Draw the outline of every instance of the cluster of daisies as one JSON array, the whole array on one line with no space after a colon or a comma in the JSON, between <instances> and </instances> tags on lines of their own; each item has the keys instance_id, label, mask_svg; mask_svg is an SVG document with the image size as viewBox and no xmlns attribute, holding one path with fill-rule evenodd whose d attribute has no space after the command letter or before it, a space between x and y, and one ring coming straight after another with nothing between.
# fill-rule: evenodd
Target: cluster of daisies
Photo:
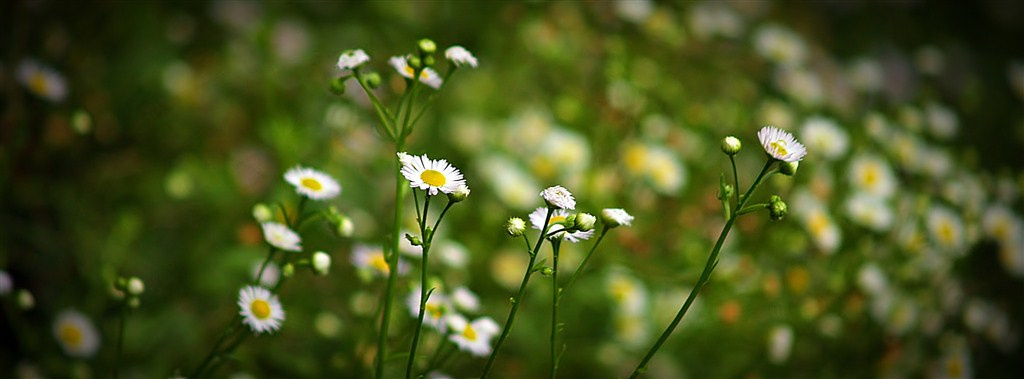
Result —
<instances>
[{"instance_id":1,"label":"cluster of daisies","mask_svg":"<svg viewBox=\"0 0 1024 379\"><path fill-rule=\"evenodd\" d=\"M418 82L438 90L445 80L431 67L432 62L422 62L418 57L410 55L408 56L393 56L388 61L398 74L408 79L413 80L419 70ZM344 51L339 57L337 67L341 72L353 71L370 61L369 55L362 49ZM478 61L472 53L463 47L455 45L446 49L445 56L452 64L452 69L464 66L477 67ZM433 51L434 47L433 43L428 40L423 40L420 45L421 50Z\"/></svg>"}]
</instances>

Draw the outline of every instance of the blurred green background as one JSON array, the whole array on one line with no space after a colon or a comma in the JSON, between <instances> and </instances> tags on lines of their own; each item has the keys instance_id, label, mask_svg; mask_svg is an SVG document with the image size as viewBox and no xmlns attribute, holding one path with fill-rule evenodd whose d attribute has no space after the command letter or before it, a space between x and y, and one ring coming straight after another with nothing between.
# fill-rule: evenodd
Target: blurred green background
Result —
<instances>
[{"instance_id":1,"label":"blurred green background","mask_svg":"<svg viewBox=\"0 0 1024 379\"><path fill-rule=\"evenodd\" d=\"M367 377L375 339L373 314L383 281L360 277L350 261L354 246L382 244L391 224L394 151L373 125L378 122L365 96L352 81L341 97L328 92L339 52L360 47L372 57L367 67L385 78L377 94L392 105L405 86L386 59L413 51L419 38L469 48L481 62L478 69L459 69L412 136L408 152L446 159L465 173L473 195L450 212L439 233L447 255L466 257L432 269L447 290L464 284L481 298L481 314L503 322L527 257L502 229L509 216L524 217L542 202L536 193L558 183L575 193L581 212L623 207L637 218L632 227L614 229L562 308L567 348L560 372L567 377L625 377L675 313L697 277L723 222L716 194L719 176L731 169L718 147L720 138L735 134L746 146L737 158L744 187L763 163L755 132L768 123L793 132L810 150L795 177L773 177L756 196L780 195L789 202L790 216L778 223L759 212L740 219L708 287L653 363L649 377L1012 377L1024 371L1024 227L1020 187L1024 184L1024 5L1016 2L656 2L646 1L530 2L122 1L73 2L35 0L0 3L0 268L11 280L2 290L0 377L111 377L121 301L112 295L112 282L119 276L138 276L147 284L139 307L128 312L121 372L126 377L167 377L191 372L235 313L237 289L249 282L266 249L251 210L256 203L296 203L297 196L281 175L295 164L318 168L341 182L343 194L328 203L353 218L354 235L339 239L326 226L302 229L304 248L329 252L335 263L326 278L300 271L279 294L288 316L279 334L247 339L217 376L294 377ZM495 370L496 377L534 377L546 375L550 278L537 276ZM54 337L54 318L68 308L85 314L100 332L100 348L89 357L69 357ZM416 281L400 280L391 352L404 351L413 322L404 301ZM485 360L461 354L440 370L455 377L478 376ZM564 247L562 267L573 267L592 242ZM441 337L428 333L422 349L431 352Z\"/></svg>"}]
</instances>

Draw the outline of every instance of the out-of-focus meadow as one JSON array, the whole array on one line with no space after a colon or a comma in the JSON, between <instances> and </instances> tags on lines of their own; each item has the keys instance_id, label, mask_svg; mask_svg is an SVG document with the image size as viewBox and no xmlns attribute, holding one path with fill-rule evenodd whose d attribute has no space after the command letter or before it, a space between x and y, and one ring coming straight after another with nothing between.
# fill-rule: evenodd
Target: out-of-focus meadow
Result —
<instances>
[{"instance_id":1,"label":"out-of-focus meadow","mask_svg":"<svg viewBox=\"0 0 1024 379\"><path fill-rule=\"evenodd\" d=\"M301 230L304 249L331 255L330 274L318 277L302 266L277 294L288 316L276 333L247 339L217 373L239 377L370 377L384 280L353 259L386 243L393 219L395 152L381 130L370 101L353 79L342 96L329 92L341 51L363 48L372 59L365 65L384 79L376 94L393 105L407 84L388 64L388 57L412 52L421 37L469 49L480 62L446 81L404 150L446 160L461 170L473 194L448 213L434 243L430 273L443 293L465 286L479 299L479 308L466 314L490 317L502 325L528 259L521 242L506 235L505 221L543 206L540 190L558 184L572 191L582 212L624 207L636 220L610 233L560 308L565 349L559 373L570 378L627 376L688 295L724 222L717 195L720 174L732 175L720 138L735 134L745 145L736 160L744 187L765 161L755 133L765 124L788 130L809 150L794 177L775 175L755 196L779 195L789 204L789 216L774 222L763 211L739 219L708 286L650 366L649 377L1010 377L1024 372L1024 203L1020 194L1024 179L1024 6L1016 2L664 2L646 1L414 2L240 1L184 2L31 0L0 3L0 376L7 377L165 377L189 375L238 311L238 289L251 282L268 249L252 208L257 204L296 204L298 196L282 174L295 165L317 168L341 183L341 196L315 206L334 207L352 221L341 233L321 223ZM495 377L546 376L551 278L537 274L531 283L516 324L495 365ZM392 329L393 375L404 364L419 286L416 250L406 246L412 271L398 280ZM478 377L486 360L458 351L438 371L456 377ZM86 347L70 350L57 322L70 317L96 327L74 339ZM562 245L561 267L575 267L594 241ZM140 277L146 288L128 308L117 278ZM445 340L428 328L420 348L428 354ZM412 200L405 198L408 231L416 229ZM116 353L122 314L125 331L120 359ZM284 276L274 265L263 280Z\"/></svg>"}]
</instances>

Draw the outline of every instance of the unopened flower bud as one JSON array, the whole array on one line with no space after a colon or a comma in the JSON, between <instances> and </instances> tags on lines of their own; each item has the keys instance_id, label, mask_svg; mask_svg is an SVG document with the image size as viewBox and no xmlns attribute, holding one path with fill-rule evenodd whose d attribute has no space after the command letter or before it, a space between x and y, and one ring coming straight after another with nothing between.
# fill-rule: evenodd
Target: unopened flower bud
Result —
<instances>
[{"instance_id":1,"label":"unopened flower bud","mask_svg":"<svg viewBox=\"0 0 1024 379\"><path fill-rule=\"evenodd\" d=\"M798 161L791 162L787 162L783 161L784 162L780 162L780 169L779 167L781 173L787 176L793 176L797 172L799 165Z\"/></svg>"},{"instance_id":2,"label":"unopened flower bud","mask_svg":"<svg viewBox=\"0 0 1024 379\"><path fill-rule=\"evenodd\" d=\"M407 60L408 65L414 69L418 69L422 68L422 62L420 58L413 56L409 56Z\"/></svg>"},{"instance_id":3,"label":"unopened flower bud","mask_svg":"<svg viewBox=\"0 0 1024 379\"><path fill-rule=\"evenodd\" d=\"M469 187L464 184L460 184L455 190L447 195L450 202L457 203L463 201L468 197L471 191L470 191Z\"/></svg>"},{"instance_id":4,"label":"unopened flower bud","mask_svg":"<svg viewBox=\"0 0 1024 379\"><path fill-rule=\"evenodd\" d=\"M623 209L619 208L607 208L602 210L601 215L602 222L609 228L612 228L623 225L629 226L635 218Z\"/></svg>"},{"instance_id":5,"label":"unopened flower bud","mask_svg":"<svg viewBox=\"0 0 1024 379\"><path fill-rule=\"evenodd\" d=\"M517 217L513 217L508 220L506 225L507 233L512 237L516 237L521 236L525 233L526 227L525 221L522 219Z\"/></svg>"},{"instance_id":6,"label":"unopened flower bud","mask_svg":"<svg viewBox=\"0 0 1024 379\"><path fill-rule=\"evenodd\" d=\"M363 76L366 85L372 89L377 89L380 85L382 80L380 75L375 72L370 72Z\"/></svg>"},{"instance_id":7,"label":"unopened flower bud","mask_svg":"<svg viewBox=\"0 0 1024 379\"><path fill-rule=\"evenodd\" d=\"M327 253L320 251L316 251L312 256L312 266L315 273L322 276L328 274L331 264L331 258Z\"/></svg>"},{"instance_id":8,"label":"unopened flower bud","mask_svg":"<svg viewBox=\"0 0 1024 379\"><path fill-rule=\"evenodd\" d=\"M19 308L23 310L28 310L34 308L35 304L35 300L33 295L29 291L24 289L17 290L16 298L16 302Z\"/></svg>"},{"instance_id":9,"label":"unopened flower bud","mask_svg":"<svg viewBox=\"0 0 1024 379\"><path fill-rule=\"evenodd\" d=\"M586 213L579 213L575 219L574 225L574 229L585 232L593 229L596 222L596 217L590 214Z\"/></svg>"},{"instance_id":10,"label":"unopened flower bud","mask_svg":"<svg viewBox=\"0 0 1024 379\"><path fill-rule=\"evenodd\" d=\"M780 197L776 195L771 195L768 206L770 214L770 219L777 221L781 220L785 217L788 212L788 207L786 203Z\"/></svg>"},{"instance_id":11,"label":"unopened flower bud","mask_svg":"<svg viewBox=\"0 0 1024 379\"><path fill-rule=\"evenodd\" d=\"M259 203L254 205L252 211L252 215L255 220L260 223L271 221L273 217L273 213L269 206Z\"/></svg>"},{"instance_id":12,"label":"unopened flower bud","mask_svg":"<svg viewBox=\"0 0 1024 379\"><path fill-rule=\"evenodd\" d=\"M128 294L135 296L139 296L145 291L145 287L144 283L140 278L136 277L132 277L127 281L127 285L126 287Z\"/></svg>"},{"instance_id":13,"label":"unopened flower bud","mask_svg":"<svg viewBox=\"0 0 1024 379\"><path fill-rule=\"evenodd\" d=\"M432 56L427 56L423 58L423 62L426 67L430 67L434 65L436 62L435 63L435 58Z\"/></svg>"},{"instance_id":14,"label":"unopened flower bud","mask_svg":"<svg viewBox=\"0 0 1024 379\"><path fill-rule=\"evenodd\" d=\"M734 192L734 188L732 185L723 183L720 188L716 197L720 200L731 198Z\"/></svg>"},{"instance_id":15,"label":"unopened flower bud","mask_svg":"<svg viewBox=\"0 0 1024 379\"><path fill-rule=\"evenodd\" d=\"M283 267L281 271L281 275L286 278L290 278L294 275L295 269L294 265L290 263L288 263Z\"/></svg>"},{"instance_id":16,"label":"unopened flower bud","mask_svg":"<svg viewBox=\"0 0 1024 379\"><path fill-rule=\"evenodd\" d=\"M127 300L127 306L133 309L137 309L140 305L140 299L137 297L132 297Z\"/></svg>"},{"instance_id":17,"label":"unopened flower bud","mask_svg":"<svg viewBox=\"0 0 1024 379\"><path fill-rule=\"evenodd\" d=\"M347 216L343 214L339 214L335 226L335 230L339 236L344 237L351 237L354 232L354 225L351 219Z\"/></svg>"},{"instance_id":18,"label":"unopened flower bud","mask_svg":"<svg viewBox=\"0 0 1024 379\"><path fill-rule=\"evenodd\" d=\"M418 48L421 53L426 54L433 54L436 50L436 45L433 40L427 39L421 39L418 43Z\"/></svg>"},{"instance_id":19,"label":"unopened flower bud","mask_svg":"<svg viewBox=\"0 0 1024 379\"><path fill-rule=\"evenodd\" d=\"M332 93L336 95L343 95L346 89L345 84L346 79L347 81L348 75L340 77L334 79L330 82L330 86L329 88Z\"/></svg>"},{"instance_id":20,"label":"unopened flower bud","mask_svg":"<svg viewBox=\"0 0 1024 379\"><path fill-rule=\"evenodd\" d=\"M731 156L737 154L740 150L742 146L740 140L733 136L728 136L723 138L721 142L721 148L724 153Z\"/></svg>"},{"instance_id":21,"label":"unopened flower bud","mask_svg":"<svg viewBox=\"0 0 1024 379\"><path fill-rule=\"evenodd\" d=\"M546 267L541 268L540 273L545 276L551 276L554 272L553 268L545 266Z\"/></svg>"},{"instance_id":22,"label":"unopened flower bud","mask_svg":"<svg viewBox=\"0 0 1024 379\"><path fill-rule=\"evenodd\" d=\"M421 238L417 236L414 236L409 234L405 234L405 238L409 241L412 246L421 246L423 243Z\"/></svg>"}]
</instances>

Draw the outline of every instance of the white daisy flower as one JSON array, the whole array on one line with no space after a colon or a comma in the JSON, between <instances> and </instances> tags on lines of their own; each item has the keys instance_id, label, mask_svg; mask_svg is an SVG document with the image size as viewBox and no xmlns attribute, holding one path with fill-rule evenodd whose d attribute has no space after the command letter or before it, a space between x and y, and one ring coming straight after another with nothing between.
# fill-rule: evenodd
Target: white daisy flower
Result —
<instances>
[{"instance_id":1,"label":"white daisy flower","mask_svg":"<svg viewBox=\"0 0 1024 379\"><path fill-rule=\"evenodd\" d=\"M256 334L265 333L270 333L278 330L285 319L285 312L276 295L272 295L270 291L262 287L254 286L245 286L239 292L239 297L238 304L240 308L239 314L243 317L243 323L247 324Z\"/></svg>"},{"instance_id":2,"label":"white daisy flower","mask_svg":"<svg viewBox=\"0 0 1024 379\"><path fill-rule=\"evenodd\" d=\"M843 156L847 151L849 144L849 139L845 131L837 125L835 121L821 116L814 116L807 119L802 126L801 130L801 134L808 148L820 153L822 157L828 160L834 160Z\"/></svg>"},{"instance_id":3,"label":"white daisy flower","mask_svg":"<svg viewBox=\"0 0 1024 379\"><path fill-rule=\"evenodd\" d=\"M548 234L567 229L564 225L558 223L563 222L570 214L567 210L557 209L553 212L548 225L549 225ZM592 237L594 233L593 229L586 231L578 231L570 233L563 232L554 234L553 237L558 238L563 238L569 242L576 243L582 240L586 240ZM529 215L530 220L533 228L540 230L544 225L544 218L549 210L544 207L539 207Z\"/></svg>"},{"instance_id":4,"label":"white daisy flower","mask_svg":"<svg viewBox=\"0 0 1024 379\"><path fill-rule=\"evenodd\" d=\"M621 225L630 226L632 221L634 220L634 216L631 215L623 209L619 208L607 208L602 210L601 217L603 222L610 227L620 226Z\"/></svg>"},{"instance_id":5,"label":"white daisy flower","mask_svg":"<svg viewBox=\"0 0 1024 379\"><path fill-rule=\"evenodd\" d=\"M446 58L452 62L456 67L460 67L464 65L468 65L474 68L476 68L478 64L476 57L470 52L464 48L456 45L448 48L445 52Z\"/></svg>"},{"instance_id":6,"label":"white daisy flower","mask_svg":"<svg viewBox=\"0 0 1024 379\"><path fill-rule=\"evenodd\" d=\"M389 63L404 77L411 79L415 73L415 69L408 65L406 58L402 56L397 56L390 58ZM443 82L437 72L430 68L423 68L420 74L419 81L435 89L439 89Z\"/></svg>"},{"instance_id":7,"label":"white daisy flower","mask_svg":"<svg viewBox=\"0 0 1024 379\"><path fill-rule=\"evenodd\" d=\"M805 147L794 138L792 134L783 130L770 126L764 126L758 133L758 138L767 154L773 158L781 161L790 162L798 162L805 156L807 152Z\"/></svg>"},{"instance_id":8,"label":"white daisy flower","mask_svg":"<svg viewBox=\"0 0 1024 379\"><path fill-rule=\"evenodd\" d=\"M66 354L73 357L86 358L93 356L98 350L100 346L100 335L88 317L73 309L69 309L59 313L53 326L53 333Z\"/></svg>"},{"instance_id":9,"label":"white daisy flower","mask_svg":"<svg viewBox=\"0 0 1024 379\"><path fill-rule=\"evenodd\" d=\"M491 349L490 340L501 331L500 326L492 319L488 317L482 317L475 320L471 323L464 317L456 314L447 317L447 324L453 333L448 338L457 345L462 350L467 351L471 354L478 357L484 357L491 353Z\"/></svg>"},{"instance_id":10,"label":"white daisy flower","mask_svg":"<svg viewBox=\"0 0 1024 379\"><path fill-rule=\"evenodd\" d=\"M342 71L352 70L364 64L370 60L370 57L361 49L357 49L353 50L349 50L342 53L339 57L337 64L338 69Z\"/></svg>"},{"instance_id":11,"label":"white daisy flower","mask_svg":"<svg viewBox=\"0 0 1024 379\"><path fill-rule=\"evenodd\" d=\"M891 227L894 219L892 208L886 203L885 199L869 195L863 192L857 192L847 199L845 203L845 210L850 219L856 223L879 232L887 230Z\"/></svg>"},{"instance_id":12,"label":"white daisy flower","mask_svg":"<svg viewBox=\"0 0 1024 379\"><path fill-rule=\"evenodd\" d=\"M448 298L442 294L438 289L431 293L426 302L423 323L432 327L442 333L446 333L446 328L445 317L448 312L450 307ZM421 288L417 285L406 299L406 304L413 318L418 318L420 309L419 305L421 300L420 294Z\"/></svg>"},{"instance_id":13,"label":"white daisy flower","mask_svg":"<svg viewBox=\"0 0 1024 379\"><path fill-rule=\"evenodd\" d=\"M928 212L926 220L927 229L932 240L938 247L956 254L961 255L966 253L963 249L965 234L963 222L959 216L951 210L943 206L935 205Z\"/></svg>"},{"instance_id":14,"label":"white daisy flower","mask_svg":"<svg viewBox=\"0 0 1024 379\"><path fill-rule=\"evenodd\" d=\"M872 154L858 155L850 164L848 171L850 184L855 188L860 190L870 195L885 199L890 198L896 191L897 182L894 174L891 168L884 159Z\"/></svg>"},{"instance_id":15,"label":"white daisy flower","mask_svg":"<svg viewBox=\"0 0 1024 379\"><path fill-rule=\"evenodd\" d=\"M556 185L545 189L539 194L549 206L555 207L564 210L574 210L576 203L574 197L568 190L561 186Z\"/></svg>"},{"instance_id":16,"label":"white daisy flower","mask_svg":"<svg viewBox=\"0 0 1024 379\"><path fill-rule=\"evenodd\" d=\"M425 155L420 156L413 156L409 164L405 164L401 169L401 173L410 183L411 187L427 191L430 196L437 195L438 191L448 194L452 193L461 185L465 185L466 183L460 171L451 165L444 159L438 160L431 160Z\"/></svg>"},{"instance_id":17,"label":"white daisy flower","mask_svg":"<svg viewBox=\"0 0 1024 379\"><path fill-rule=\"evenodd\" d=\"M460 310L467 312L478 312L481 304L477 295L467 288L460 286L453 290L451 297L452 303Z\"/></svg>"},{"instance_id":18,"label":"white daisy flower","mask_svg":"<svg viewBox=\"0 0 1024 379\"><path fill-rule=\"evenodd\" d=\"M371 273L373 276L382 277L387 277L390 273L390 269L385 257L383 250L380 246L373 246L361 244L356 244L352 250L351 261L356 268L362 271ZM399 274L403 274L409 270L403 259L399 259Z\"/></svg>"},{"instance_id":19,"label":"white daisy flower","mask_svg":"<svg viewBox=\"0 0 1024 379\"><path fill-rule=\"evenodd\" d=\"M301 238L287 226L283 224L275 222L265 222L261 224L266 242L271 245L282 250L298 252L302 251L301 242Z\"/></svg>"},{"instance_id":20,"label":"white daisy flower","mask_svg":"<svg viewBox=\"0 0 1024 379\"><path fill-rule=\"evenodd\" d=\"M51 102L60 102L64 100L68 91L66 82L64 77L51 68L44 66L33 60L22 60L17 69L17 80L35 95Z\"/></svg>"},{"instance_id":21,"label":"white daisy flower","mask_svg":"<svg viewBox=\"0 0 1024 379\"><path fill-rule=\"evenodd\" d=\"M296 191L300 194L314 200L327 200L335 197L340 193L341 189L340 185L333 178L326 174L313 169L296 166L285 173L284 178L291 184L296 187Z\"/></svg>"}]
</instances>

